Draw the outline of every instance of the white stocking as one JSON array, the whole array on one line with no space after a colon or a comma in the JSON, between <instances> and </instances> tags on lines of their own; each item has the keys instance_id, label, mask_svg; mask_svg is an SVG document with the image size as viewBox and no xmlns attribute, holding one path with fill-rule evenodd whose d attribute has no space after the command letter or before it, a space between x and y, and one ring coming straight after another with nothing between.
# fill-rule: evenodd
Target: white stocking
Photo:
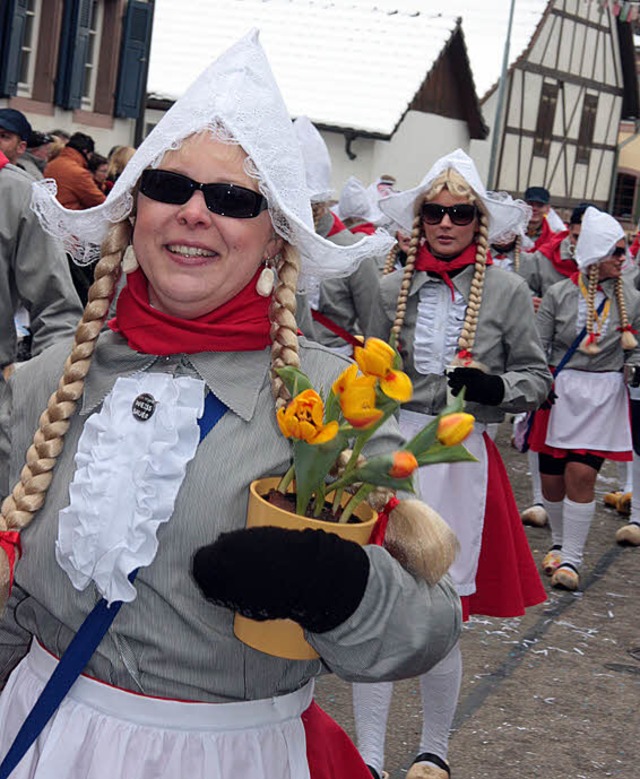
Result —
<instances>
[{"instance_id":1,"label":"white stocking","mask_svg":"<svg viewBox=\"0 0 640 779\"><path fill-rule=\"evenodd\" d=\"M423 725L419 753L433 753L445 761L447 757L449 737L458 701L462 676L462 660L459 641L447 656L429 671L420 677L420 682L423 711Z\"/></svg>"},{"instance_id":2,"label":"white stocking","mask_svg":"<svg viewBox=\"0 0 640 779\"><path fill-rule=\"evenodd\" d=\"M551 542L552 546L562 546L563 540L563 501L553 502L543 498L543 505L548 514L551 531Z\"/></svg>"},{"instance_id":3,"label":"white stocking","mask_svg":"<svg viewBox=\"0 0 640 779\"><path fill-rule=\"evenodd\" d=\"M533 496L532 500L532 504L543 504L543 500L540 475L539 466L539 454L529 449L527 453L529 470L531 475L532 492Z\"/></svg>"},{"instance_id":4,"label":"white stocking","mask_svg":"<svg viewBox=\"0 0 640 779\"><path fill-rule=\"evenodd\" d=\"M357 745L359 751L365 763L373 768L381 775L384 763L384 748L387 723L393 688L393 682L380 682L376 683L356 683L352 684L353 704Z\"/></svg>"},{"instance_id":5,"label":"white stocking","mask_svg":"<svg viewBox=\"0 0 640 779\"><path fill-rule=\"evenodd\" d=\"M562 563L567 562L578 569L582 563L584 549L590 527L595 511L595 500L588 503L576 503L565 496L563 510Z\"/></svg>"}]
</instances>

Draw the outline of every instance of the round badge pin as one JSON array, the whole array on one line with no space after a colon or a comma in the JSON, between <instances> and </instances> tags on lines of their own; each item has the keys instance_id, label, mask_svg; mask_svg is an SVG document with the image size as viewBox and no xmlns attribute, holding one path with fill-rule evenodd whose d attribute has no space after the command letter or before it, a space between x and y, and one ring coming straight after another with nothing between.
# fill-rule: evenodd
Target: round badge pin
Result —
<instances>
[{"instance_id":1,"label":"round badge pin","mask_svg":"<svg viewBox=\"0 0 640 779\"><path fill-rule=\"evenodd\" d=\"M157 402L151 394L147 393L144 393L137 396L132 405L132 413L135 419L139 421L146 421L151 418L156 408Z\"/></svg>"}]
</instances>

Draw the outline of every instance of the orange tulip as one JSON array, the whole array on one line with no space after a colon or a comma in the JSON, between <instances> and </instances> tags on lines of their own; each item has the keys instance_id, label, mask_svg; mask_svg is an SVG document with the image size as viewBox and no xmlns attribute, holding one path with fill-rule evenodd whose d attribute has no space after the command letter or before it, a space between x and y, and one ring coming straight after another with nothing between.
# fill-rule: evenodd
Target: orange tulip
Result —
<instances>
[{"instance_id":1,"label":"orange tulip","mask_svg":"<svg viewBox=\"0 0 640 779\"><path fill-rule=\"evenodd\" d=\"M391 469L389 471L389 476L400 479L408 478L418 467L418 463L416 457L410 451L397 451L393 453L393 461Z\"/></svg>"},{"instance_id":2,"label":"orange tulip","mask_svg":"<svg viewBox=\"0 0 640 779\"><path fill-rule=\"evenodd\" d=\"M437 439L445 446L454 446L463 442L473 430L475 419L471 414L460 412L446 415L439 420L437 431Z\"/></svg>"},{"instance_id":3,"label":"orange tulip","mask_svg":"<svg viewBox=\"0 0 640 779\"><path fill-rule=\"evenodd\" d=\"M376 378L372 376L357 376L358 369L357 365L350 365L334 383L332 387L334 394L338 397L343 414L346 420L355 428L365 429L376 423L383 415L383 411L375 407L376 396L375 391Z\"/></svg>"},{"instance_id":4,"label":"orange tulip","mask_svg":"<svg viewBox=\"0 0 640 779\"><path fill-rule=\"evenodd\" d=\"M335 420L324 425L323 421L324 411L324 404L318 393L311 389L307 389L292 399L286 408L280 409L277 413L277 421L283 435L288 438L295 438L314 445L325 443L335 438L340 427Z\"/></svg>"},{"instance_id":5,"label":"orange tulip","mask_svg":"<svg viewBox=\"0 0 640 779\"><path fill-rule=\"evenodd\" d=\"M354 347L354 357L358 366L364 375L376 377L379 381L382 392L393 400L403 403L409 400L412 396L412 383L406 373L393 369L397 355L394 349L383 340L375 338L367 338L364 347Z\"/></svg>"}]
</instances>

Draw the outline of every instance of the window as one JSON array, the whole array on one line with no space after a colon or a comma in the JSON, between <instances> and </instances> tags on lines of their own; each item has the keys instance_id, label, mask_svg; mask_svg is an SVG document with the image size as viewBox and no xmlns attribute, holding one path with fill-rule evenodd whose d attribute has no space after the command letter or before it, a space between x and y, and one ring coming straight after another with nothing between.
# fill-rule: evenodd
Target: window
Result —
<instances>
[{"instance_id":1,"label":"window","mask_svg":"<svg viewBox=\"0 0 640 779\"><path fill-rule=\"evenodd\" d=\"M26 97L31 97L34 76L40 18L41 0L26 0L24 14L24 26L22 43L20 49L17 94Z\"/></svg>"},{"instance_id":2,"label":"window","mask_svg":"<svg viewBox=\"0 0 640 779\"><path fill-rule=\"evenodd\" d=\"M593 140L598 101L598 96L594 95L586 94L584 100L581 119L576 157L576 163L589 163L591 146Z\"/></svg>"},{"instance_id":3,"label":"window","mask_svg":"<svg viewBox=\"0 0 640 779\"><path fill-rule=\"evenodd\" d=\"M548 83L544 83L542 89L535 134L533 154L536 156L548 157L555 117L559 88L557 84Z\"/></svg>"},{"instance_id":4,"label":"window","mask_svg":"<svg viewBox=\"0 0 640 779\"><path fill-rule=\"evenodd\" d=\"M93 110L95 94L103 18L103 6L101 0L91 0L86 7L88 12L87 37L87 45L84 66L84 71L82 89L82 108L86 110Z\"/></svg>"},{"instance_id":5,"label":"window","mask_svg":"<svg viewBox=\"0 0 640 779\"><path fill-rule=\"evenodd\" d=\"M615 217L627 220L634 220L634 215L635 195L637 187L637 178L633 175L622 173L618 173L617 175L613 209L612 212Z\"/></svg>"}]
</instances>

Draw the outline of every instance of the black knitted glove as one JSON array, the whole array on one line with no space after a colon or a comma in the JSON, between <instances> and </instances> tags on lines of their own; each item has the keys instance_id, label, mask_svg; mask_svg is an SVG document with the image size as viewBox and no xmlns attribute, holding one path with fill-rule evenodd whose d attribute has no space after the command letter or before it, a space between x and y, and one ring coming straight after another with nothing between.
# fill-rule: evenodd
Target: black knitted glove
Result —
<instances>
[{"instance_id":1,"label":"black knitted glove","mask_svg":"<svg viewBox=\"0 0 640 779\"><path fill-rule=\"evenodd\" d=\"M558 397L553 388L552 388L549 393L547 397L540 406L540 410L549 410L554 405L557 398Z\"/></svg>"},{"instance_id":2,"label":"black knitted glove","mask_svg":"<svg viewBox=\"0 0 640 779\"><path fill-rule=\"evenodd\" d=\"M448 382L454 395L458 395L462 388L466 386L465 400L492 406L499 406L503 399L505 392L505 386L501 377L486 373L476 368L459 367L448 375Z\"/></svg>"},{"instance_id":3,"label":"black knitted glove","mask_svg":"<svg viewBox=\"0 0 640 779\"><path fill-rule=\"evenodd\" d=\"M258 527L222 534L215 543L197 550L193 564L193 575L204 596L213 603L232 609L247 617L257 620L290 618L311 632L322 633L335 628L352 615L362 600L369 575L369 559L360 545L321 530L296 531L272 527Z\"/></svg>"}]
</instances>

